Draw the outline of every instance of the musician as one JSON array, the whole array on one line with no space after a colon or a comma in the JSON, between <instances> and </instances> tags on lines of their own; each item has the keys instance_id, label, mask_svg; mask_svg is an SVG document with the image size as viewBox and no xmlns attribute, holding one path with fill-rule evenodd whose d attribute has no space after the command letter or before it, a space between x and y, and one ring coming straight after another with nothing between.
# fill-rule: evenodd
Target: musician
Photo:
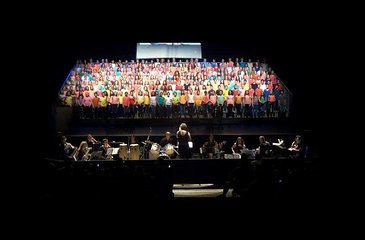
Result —
<instances>
[{"instance_id":1,"label":"musician","mask_svg":"<svg viewBox=\"0 0 365 240\"><path fill-rule=\"evenodd\" d=\"M87 136L87 137L86 141L82 141L76 151L74 152L73 157L76 160L90 160L91 156L90 152L92 149L92 147L93 145L98 143L98 141L89 133Z\"/></svg>"},{"instance_id":2,"label":"musician","mask_svg":"<svg viewBox=\"0 0 365 240\"><path fill-rule=\"evenodd\" d=\"M238 137L236 140L236 141L231 148L232 152L234 155L237 154L241 155L241 157L242 159L244 154L245 155L244 158L245 159L252 155L250 150L246 147L245 143L242 137Z\"/></svg>"},{"instance_id":3,"label":"musician","mask_svg":"<svg viewBox=\"0 0 365 240\"><path fill-rule=\"evenodd\" d=\"M174 149L176 144L174 139L171 137L171 133L170 132L166 132L164 138L162 138L159 144L160 145L162 149L164 149L166 154L171 158L175 158L177 157L176 152Z\"/></svg>"},{"instance_id":4,"label":"musician","mask_svg":"<svg viewBox=\"0 0 365 240\"><path fill-rule=\"evenodd\" d=\"M245 148L246 148L245 143L242 137L237 137L236 141L235 142L232 146L231 149L233 154L238 153L236 154L241 154Z\"/></svg>"},{"instance_id":5,"label":"musician","mask_svg":"<svg viewBox=\"0 0 365 240\"><path fill-rule=\"evenodd\" d=\"M268 142L264 136L260 136L259 139L259 146L256 150L256 157L266 157L271 156L271 152L272 152L271 148L271 144Z\"/></svg>"},{"instance_id":6,"label":"musician","mask_svg":"<svg viewBox=\"0 0 365 240\"><path fill-rule=\"evenodd\" d=\"M204 143L202 147L203 149L204 158L205 157L209 156L209 159L212 159L215 152L215 149L218 149L218 144L216 140L214 139L214 135L212 134L209 135L209 140Z\"/></svg>"},{"instance_id":7,"label":"musician","mask_svg":"<svg viewBox=\"0 0 365 240\"><path fill-rule=\"evenodd\" d=\"M87 141L82 141L79 146L73 157L74 157L75 160L90 160L91 154L89 153L91 146L90 148Z\"/></svg>"},{"instance_id":8,"label":"musician","mask_svg":"<svg viewBox=\"0 0 365 240\"><path fill-rule=\"evenodd\" d=\"M290 157L299 157L301 155L302 151L302 139L300 135L296 135L296 136L293 142L292 143L290 148L288 148L288 153Z\"/></svg>"},{"instance_id":9,"label":"musician","mask_svg":"<svg viewBox=\"0 0 365 240\"><path fill-rule=\"evenodd\" d=\"M61 139L60 147L62 150L62 156L64 159L68 159L72 158L72 155L73 153L76 149L76 147L72 145L73 144L67 142L67 138L66 136L62 136Z\"/></svg>"},{"instance_id":10,"label":"musician","mask_svg":"<svg viewBox=\"0 0 365 240\"><path fill-rule=\"evenodd\" d=\"M159 143L161 147L165 147L168 143L169 144L175 145L175 141L174 140L171 136L171 133L170 132L166 132L165 135L165 137L161 139L160 143Z\"/></svg>"},{"instance_id":11,"label":"musician","mask_svg":"<svg viewBox=\"0 0 365 240\"><path fill-rule=\"evenodd\" d=\"M301 148L302 148L301 143L301 137L300 135L296 135L295 139L292 143L290 148L287 150L294 152L300 152Z\"/></svg>"},{"instance_id":12,"label":"musician","mask_svg":"<svg viewBox=\"0 0 365 240\"><path fill-rule=\"evenodd\" d=\"M92 134L89 133L87 136L87 143L89 147L91 147L95 144L99 142L94 138L93 138Z\"/></svg>"},{"instance_id":13,"label":"musician","mask_svg":"<svg viewBox=\"0 0 365 240\"><path fill-rule=\"evenodd\" d=\"M107 152L107 150L111 147L108 142L108 139L106 138L105 137L102 141L102 145L100 146L99 151L102 151L101 158L103 160L104 160L108 159Z\"/></svg>"},{"instance_id":14,"label":"musician","mask_svg":"<svg viewBox=\"0 0 365 240\"><path fill-rule=\"evenodd\" d=\"M181 126L180 124L179 129L176 134L177 138L177 143L179 148L178 151L181 159L184 159L191 158L191 150L189 147L189 142L191 142L192 141L190 132L188 130L187 124L185 123L181 123Z\"/></svg>"}]
</instances>

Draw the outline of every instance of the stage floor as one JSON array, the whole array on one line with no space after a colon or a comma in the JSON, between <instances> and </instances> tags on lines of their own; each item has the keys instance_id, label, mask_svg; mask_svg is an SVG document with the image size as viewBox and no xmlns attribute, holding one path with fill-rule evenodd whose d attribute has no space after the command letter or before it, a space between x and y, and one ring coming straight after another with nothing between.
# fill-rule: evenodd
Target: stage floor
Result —
<instances>
[{"instance_id":1,"label":"stage floor","mask_svg":"<svg viewBox=\"0 0 365 240\"><path fill-rule=\"evenodd\" d=\"M69 129L63 132L71 137L85 136L86 133L91 133L95 136L117 136L130 135L132 134L136 136L159 136L164 135L165 132L168 131L174 134L178 131L179 125L183 122L187 123L189 130L192 135L207 135L211 134L233 136L238 135L294 135L306 131L306 127L301 126L287 119L225 119L221 122L216 120L208 119L152 119L148 120L136 119L120 120L112 121L80 121Z\"/></svg>"}]
</instances>

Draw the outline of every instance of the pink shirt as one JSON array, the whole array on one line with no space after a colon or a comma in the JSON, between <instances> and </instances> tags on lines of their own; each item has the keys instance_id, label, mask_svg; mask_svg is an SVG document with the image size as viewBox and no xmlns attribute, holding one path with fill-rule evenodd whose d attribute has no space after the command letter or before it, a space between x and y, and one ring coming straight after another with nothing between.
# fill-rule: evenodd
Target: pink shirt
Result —
<instances>
[{"instance_id":1,"label":"pink shirt","mask_svg":"<svg viewBox=\"0 0 365 240\"><path fill-rule=\"evenodd\" d=\"M216 105L217 99L218 98L214 95L211 95L209 98L211 103L214 105Z\"/></svg>"},{"instance_id":2,"label":"pink shirt","mask_svg":"<svg viewBox=\"0 0 365 240\"><path fill-rule=\"evenodd\" d=\"M84 97L84 106L89 107L92 105L92 99L89 95L89 97Z\"/></svg>"},{"instance_id":3,"label":"pink shirt","mask_svg":"<svg viewBox=\"0 0 365 240\"><path fill-rule=\"evenodd\" d=\"M227 102L227 104L232 104L233 106L234 102L234 95L228 95Z\"/></svg>"},{"instance_id":4,"label":"pink shirt","mask_svg":"<svg viewBox=\"0 0 365 240\"><path fill-rule=\"evenodd\" d=\"M111 103L114 104L118 104L119 102L118 96L113 96L112 99Z\"/></svg>"},{"instance_id":5,"label":"pink shirt","mask_svg":"<svg viewBox=\"0 0 365 240\"><path fill-rule=\"evenodd\" d=\"M277 83L277 79L275 74L271 74L270 77L271 82L272 84L276 84Z\"/></svg>"}]
</instances>

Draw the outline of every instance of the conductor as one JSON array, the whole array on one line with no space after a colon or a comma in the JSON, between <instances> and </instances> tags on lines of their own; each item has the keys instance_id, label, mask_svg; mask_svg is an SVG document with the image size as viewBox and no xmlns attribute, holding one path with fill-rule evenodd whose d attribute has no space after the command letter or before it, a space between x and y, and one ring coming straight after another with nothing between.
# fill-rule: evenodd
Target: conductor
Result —
<instances>
[{"instance_id":1,"label":"conductor","mask_svg":"<svg viewBox=\"0 0 365 240\"><path fill-rule=\"evenodd\" d=\"M191 137L190 132L188 132L186 123L181 123L179 129L176 134L177 138L178 148L179 146L178 153L179 151L180 158L184 159L191 158L191 150L189 146L189 142L191 142Z\"/></svg>"}]
</instances>

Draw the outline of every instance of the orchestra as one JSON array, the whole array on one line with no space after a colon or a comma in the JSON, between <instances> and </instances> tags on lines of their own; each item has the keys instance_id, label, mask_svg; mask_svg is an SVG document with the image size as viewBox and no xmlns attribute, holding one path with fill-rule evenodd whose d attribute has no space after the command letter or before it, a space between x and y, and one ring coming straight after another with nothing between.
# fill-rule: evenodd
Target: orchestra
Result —
<instances>
[{"instance_id":1,"label":"orchestra","mask_svg":"<svg viewBox=\"0 0 365 240\"><path fill-rule=\"evenodd\" d=\"M187 138L182 140L185 136L180 133L187 127L182 123L183 128L180 127L175 139L169 131L165 132L165 136L158 141L150 141L151 128L146 140L140 140L139 142L134 134L127 136L127 141L123 142L110 141L105 137L101 142L97 140L90 134L87 134L87 138L79 144L78 148L67 142L67 138L64 136L60 145L66 154L72 159L76 161L103 160L145 160L168 159L187 159L191 158L216 159L231 159L240 158L244 155L245 158L268 157L279 152L277 150L278 147L288 152L300 153L301 147L300 136L295 138L295 141L291 144L290 148L286 148L283 140L279 138L278 143L273 143L266 141L264 137L260 135L259 142L259 147L250 149L246 146L245 142L241 136L237 137L230 147L225 148L227 140L219 142L214 139L214 135L210 134L208 140L199 146L198 153L193 155L193 142L190 133L185 130Z\"/></svg>"}]
</instances>

